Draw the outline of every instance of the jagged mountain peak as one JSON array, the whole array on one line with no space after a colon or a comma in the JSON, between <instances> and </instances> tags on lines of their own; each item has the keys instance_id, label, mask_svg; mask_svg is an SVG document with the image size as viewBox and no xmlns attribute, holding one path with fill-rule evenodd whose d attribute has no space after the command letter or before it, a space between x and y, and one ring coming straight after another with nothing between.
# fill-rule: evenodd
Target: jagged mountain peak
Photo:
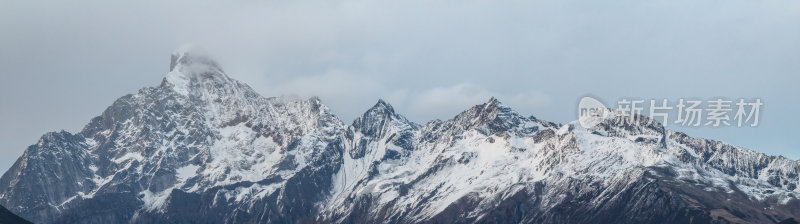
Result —
<instances>
[{"instance_id":1,"label":"jagged mountain peak","mask_svg":"<svg viewBox=\"0 0 800 224\"><path fill-rule=\"evenodd\" d=\"M195 64L202 64L213 67L219 68L219 66L212 58L207 51L202 48L195 45L189 44L182 46L174 51L171 56L170 71L174 71L176 67L180 65L187 66Z\"/></svg>"},{"instance_id":2,"label":"jagged mountain peak","mask_svg":"<svg viewBox=\"0 0 800 224\"><path fill-rule=\"evenodd\" d=\"M493 96L484 104L487 107L503 107L503 105L501 101L500 100Z\"/></svg>"},{"instance_id":3,"label":"jagged mountain peak","mask_svg":"<svg viewBox=\"0 0 800 224\"><path fill-rule=\"evenodd\" d=\"M71 136L72 134L64 130L61 130L57 131L49 132L45 134L40 138L40 142L45 141L55 141L60 140L64 138L64 136Z\"/></svg>"},{"instance_id":4,"label":"jagged mountain peak","mask_svg":"<svg viewBox=\"0 0 800 224\"><path fill-rule=\"evenodd\" d=\"M502 104L498 98L492 97L485 103L473 106L472 108L459 114L454 118L455 122L467 128L472 128L484 126L490 129L497 129L495 130L507 129L517 125L528 121L528 119L522 116L511 108Z\"/></svg>"},{"instance_id":5,"label":"jagged mountain peak","mask_svg":"<svg viewBox=\"0 0 800 224\"><path fill-rule=\"evenodd\" d=\"M358 123L358 120L370 119L373 120L381 120L385 119L392 120L406 120L405 118L395 112L394 108L392 105L381 99L380 99L354 122Z\"/></svg>"},{"instance_id":6,"label":"jagged mountain peak","mask_svg":"<svg viewBox=\"0 0 800 224\"><path fill-rule=\"evenodd\" d=\"M215 86L231 86L229 85L242 86L238 82L228 77L219 65L203 48L192 45L185 45L172 53L171 57L170 70L167 74L162 85L171 87L174 91L183 95L189 95L191 89L198 85Z\"/></svg>"},{"instance_id":7,"label":"jagged mountain peak","mask_svg":"<svg viewBox=\"0 0 800 224\"><path fill-rule=\"evenodd\" d=\"M422 127L405 119L385 100L379 100L349 126L344 125L318 98L263 97L244 84L227 77L212 59L190 47L184 47L173 53L173 65L162 86L147 88L119 99L80 133L51 132L27 150L0 179L0 204L36 223L205 223L293 223L306 221L328 223L411 223L447 221L461 223L504 221L519 223L649 223L652 219L632 219L627 217L660 217L665 214L677 214L663 219L667 223L682 223L688 220L711 220L713 212L760 224L800 214L798 180L800 161L766 155L716 141L692 138L680 132L664 131L662 125L644 118L635 124L601 116L596 127L582 128L577 121L563 126L521 115L494 97L445 121L434 120Z\"/></svg>"},{"instance_id":8,"label":"jagged mountain peak","mask_svg":"<svg viewBox=\"0 0 800 224\"><path fill-rule=\"evenodd\" d=\"M368 136L384 134L384 129L390 126L389 124L394 124L394 126L406 126L409 128L415 128L417 125L409 121L403 116L395 112L394 107L380 98L377 103L369 109L362 115L353 122L352 126L355 130L363 133Z\"/></svg>"},{"instance_id":9,"label":"jagged mountain peak","mask_svg":"<svg viewBox=\"0 0 800 224\"><path fill-rule=\"evenodd\" d=\"M578 121L571 122L571 125L582 126L590 131L594 134L605 136L628 137L647 135L652 136L659 136L661 139L657 141L663 142L663 138L666 133L665 127L660 123L658 119L653 119L646 115L636 114L631 115L621 110L607 108L601 116L581 116Z\"/></svg>"},{"instance_id":10,"label":"jagged mountain peak","mask_svg":"<svg viewBox=\"0 0 800 224\"><path fill-rule=\"evenodd\" d=\"M498 99L492 96L488 101L482 104L474 106L470 111L474 110L480 114L485 114L489 116L506 115L514 114L515 116L519 114L511 108L505 105Z\"/></svg>"},{"instance_id":11,"label":"jagged mountain peak","mask_svg":"<svg viewBox=\"0 0 800 224\"><path fill-rule=\"evenodd\" d=\"M379 99L377 103L366 112L369 113L372 111L386 113L394 115L395 113L393 106L381 99Z\"/></svg>"}]
</instances>

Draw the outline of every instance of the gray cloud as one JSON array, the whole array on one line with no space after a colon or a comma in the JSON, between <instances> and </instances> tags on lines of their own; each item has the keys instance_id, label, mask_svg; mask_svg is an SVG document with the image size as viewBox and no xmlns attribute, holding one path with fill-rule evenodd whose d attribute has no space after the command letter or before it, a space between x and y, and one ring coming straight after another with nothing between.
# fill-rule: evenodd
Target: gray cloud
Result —
<instances>
[{"instance_id":1,"label":"gray cloud","mask_svg":"<svg viewBox=\"0 0 800 224\"><path fill-rule=\"evenodd\" d=\"M624 97L659 98L700 97L761 97L765 102L762 123L758 128L680 129L693 135L720 139L771 154L782 154L796 159L800 156L795 135L798 90L796 73L800 70L800 29L795 29L800 18L800 3L793 1L636 1L618 0L598 2L572 1L357 1L239 1L227 2L201 1L157 1L111 2L104 1L40 2L8 0L0 2L0 154L0 169L4 169L44 132L62 129L77 131L118 97L159 83L169 67L169 53L183 43L194 43L210 50L230 75L249 84L264 95L317 95L347 122L382 98L394 104L396 109L421 124L431 119L445 119L494 95L522 113L557 122L574 120L577 100L588 93L612 101Z\"/></svg>"}]
</instances>

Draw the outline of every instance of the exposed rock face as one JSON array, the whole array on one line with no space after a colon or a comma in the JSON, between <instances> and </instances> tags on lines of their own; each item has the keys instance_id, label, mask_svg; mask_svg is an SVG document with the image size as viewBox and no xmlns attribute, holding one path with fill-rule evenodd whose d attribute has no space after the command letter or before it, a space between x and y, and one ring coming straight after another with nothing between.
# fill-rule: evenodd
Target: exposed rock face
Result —
<instances>
[{"instance_id":1,"label":"exposed rock face","mask_svg":"<svg viewBox=\"0 0 800 224\"><path fill-rule=\"evenodd\" d=\"M422 125L411 122L382 100L348 126L338 119L318 99L264 98L244 84L228 77L212 59L189 48L174 53L170 70L162 84L119 99L78 133L57 132L45 134L37 144L30 146L9 171L0 178L0 204L35 223L387 223L446 222L555 223L714 223L737 222L772 223L800 216L798 161L767 155L712 140L693 138L645 119L630 124L609 118L588 129L573 122L562 125L520 115L494 98L445 121L435 120Z\"/></svg>"}]
</instances>

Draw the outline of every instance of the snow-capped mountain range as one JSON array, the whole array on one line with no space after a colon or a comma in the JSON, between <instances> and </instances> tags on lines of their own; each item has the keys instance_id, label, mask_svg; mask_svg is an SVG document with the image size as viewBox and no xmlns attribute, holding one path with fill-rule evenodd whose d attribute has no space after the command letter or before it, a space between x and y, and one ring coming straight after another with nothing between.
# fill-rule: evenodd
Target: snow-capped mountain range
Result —
<instances>
[{"instance_id":1,"label":"snow-capped mountain range","mask_svg":"<svg viewBox=\"0 0 800 224\"><path fill-rule=\"evenodd\" d=\"M445 121L435 120L421 125L408 120L382 99L349 125L337 118L318 98L264 97L242 83L227 76L217 64L207 56L188 47L173 53L171 67L162 84L122 97L77 133L49 132L27 150L0 179L0 205L35 223L487 223L771 223L800 215L799 162L778 156L771 156L713 140L690 137L642 117L637 123L628 123L606 117L596 127L584 128L576 122L557 124L522 115L493 98Z\"/></svg>"}]
</instances>

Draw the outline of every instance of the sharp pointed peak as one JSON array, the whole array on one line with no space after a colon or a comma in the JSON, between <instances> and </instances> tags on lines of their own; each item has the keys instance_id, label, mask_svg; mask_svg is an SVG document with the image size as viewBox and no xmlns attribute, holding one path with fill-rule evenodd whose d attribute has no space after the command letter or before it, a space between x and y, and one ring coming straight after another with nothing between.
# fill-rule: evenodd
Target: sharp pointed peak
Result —
<instances>
[{"instance_id":1,"label":"sharp pointed peak","mask_svg":"<svg viewBox=\"0 0 800 224\"><path fill-rule=\"evenodd\" d=\"M380 116L387 115L390 117L396 117L397 115L392 105L381 99L380 98L377 102L360 116L362 118L367 117Z\"/></svg>"},{"instance_id":2,"label":"sharp pointed peak","mask_svg":"<svg viewBox=\"0 0 800 224\"><path fill-rule=\"evenodd\" d=\"M469 109L457 115L453 120L464 125L471 127L493 123L493 122L502 126L510 127L512 123L517 123L521 120L526 119L511 108L503 105L496 97L492 97L485 103L476 105Z\"/></svg>"},{"instance_id":3,"label":"sharp pointed peak","mask_svg":"<svg viewBox=\"0 0 800 224\"><path fill-rule=\"evenodd\" d=\"M492 105L501 106L503 105L501 101L496 98L497 97L492 96L487 102L486 105Z\"/></svg>"},{"instance_id":4,"label":"sharp pointed peak","mask_svg":"<svg viewBox=\"0 0 800 224\"><path fill-rule=\"evenodd\" d=\"M170 72L166 76L164 81L172 86L175 91L183 95L187 95L192 82L201 81L215 80L215 82L231 82L231 79L224 73L219 65L210 57L208 52L204 48L190 44L184 44L171 54Z\"/></svg>"},{"instance_id":5,"label":"sharp pointed peak","mask_svg":"<svg viewBox=\"0 0 800 224\"><path fill-rule=\"evenodd\" d=\"M492 110L497 109L506 110L510 110L512 109L506 106L499 100L495 97L491 97L486 103L480 105L476 105L479 107L483 107L483 110Z\"/></svg>"},{"instance_id":6,"label":"sharp pointed peak","mask_svg":"<svg viewBox=\"0 0 800 224\"><path fill-rule=\"evenodd\" d=\"M370 110L379 109L384 109L392 113L394 113L394 110L392 106L388 103L382 99L379 99L377 102Z\"/></svg>"},{"instance_id":7,"label":"sharp pointed peak","mask_svg":"<svg viewBox=\"0 0 800 224\"><path fill-rule=\"evenodd\" d=\"M415 128L419 126L409 121L403 116L396 113L392 105L380 98L376 103L363 114L353 122L352 127L367 135L373 135L382 133L385 125L392 123L395 125L400 125L409 128Z\"/></svg>"},{"instance_id":8,"label":"sharp pointed peak","mask_svg":"<svg viewBox=\"0 0 800 224\"><path fill-rule=\"evenodd\" d=\"M507 110L511 110L511 109L505 106L495 97L491 97L489 100L484 103L475 105L473 106L469 109L456 116L456 117L472 113L484 113L493 111L497 111L502 109Z\"/></svg>"},{"instance_id":9,"label":"sharp pointed peak","mask_svg":"<svg viewBox=\"0 0 800 224\"><path fill-rule=\"evenodd\" d=\"M394 119L405 119L400 115L396 113L392 105L385 101L380 99L362 115L361 114L360 119L371 117L390 117Z\"/></svg>"}]
</instances>

